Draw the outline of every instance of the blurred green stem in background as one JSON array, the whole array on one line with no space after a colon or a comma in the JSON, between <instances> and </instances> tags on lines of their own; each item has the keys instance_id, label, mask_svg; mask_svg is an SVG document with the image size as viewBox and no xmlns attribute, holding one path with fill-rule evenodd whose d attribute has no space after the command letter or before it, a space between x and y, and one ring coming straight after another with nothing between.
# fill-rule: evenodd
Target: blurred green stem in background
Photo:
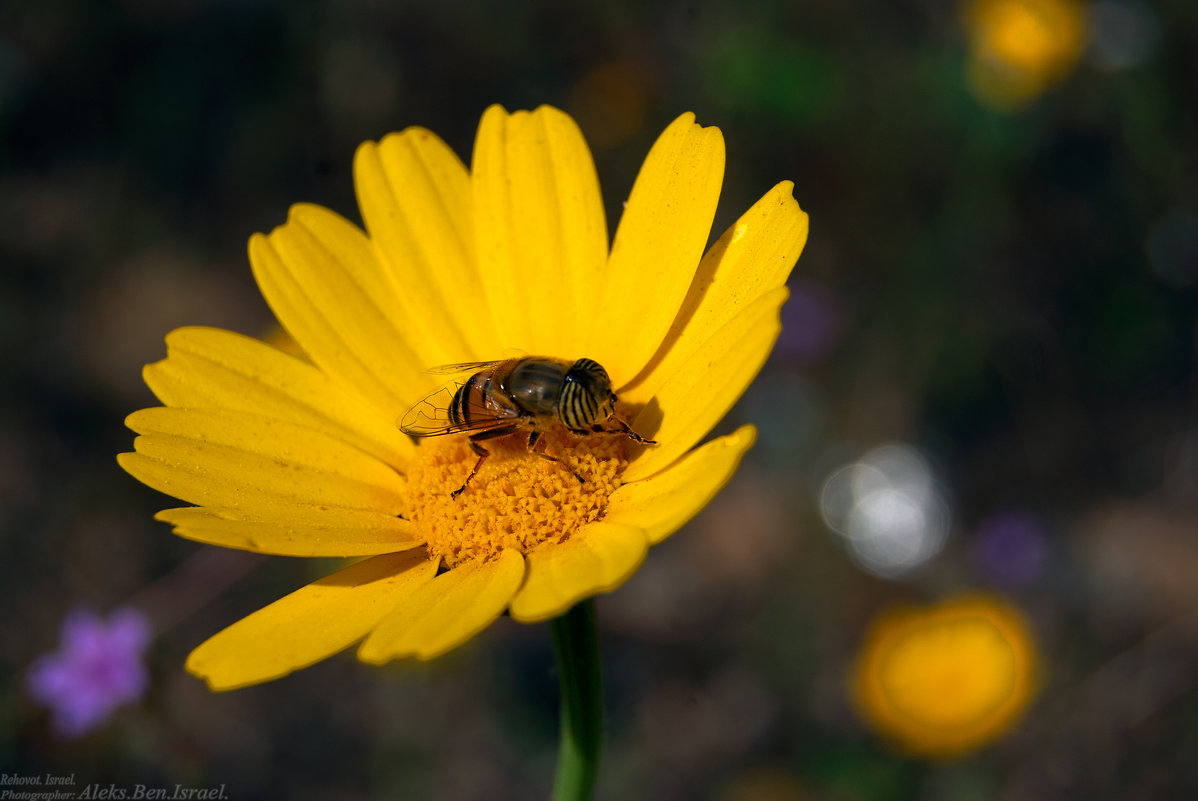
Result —
<instances>
[{"instance_id":1,"label":"blurred green stem in background","mask_svg":"<svg viewBox=\"0 0 1198 801\"><path fill-rule=\"evenodd\" d=\"M560 679L561 709L560 747L552 801L584 801L592 796L601 751L603 730L601 671L593 600L589 599L577 604L566 613L550 622Z\"/></svg>"}]
</instances>

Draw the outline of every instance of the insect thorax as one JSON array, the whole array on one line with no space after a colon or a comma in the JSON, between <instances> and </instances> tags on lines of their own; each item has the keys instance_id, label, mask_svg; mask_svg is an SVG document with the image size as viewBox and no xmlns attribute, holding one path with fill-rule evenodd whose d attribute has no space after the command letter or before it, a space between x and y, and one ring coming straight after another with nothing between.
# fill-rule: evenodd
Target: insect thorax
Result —
<instances>
[{"instance_id":1,"label":"insect thorax","mask_svg":"<svg viewBox=\"0 0 1198 801\"><path fill-rule=\"evenodd\" d=\"M569 367L567 363L550 359L525 359L513 367L503 382L503 389L522 410L535 417L556 417L559 400Z\"/></svg>"}]
</instances>

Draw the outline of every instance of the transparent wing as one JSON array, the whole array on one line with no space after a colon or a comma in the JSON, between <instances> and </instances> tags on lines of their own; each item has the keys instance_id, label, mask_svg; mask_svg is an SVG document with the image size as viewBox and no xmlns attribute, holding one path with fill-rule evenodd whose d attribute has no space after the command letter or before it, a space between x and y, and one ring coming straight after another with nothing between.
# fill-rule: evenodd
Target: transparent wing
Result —
<instances>
[{"instance_id":1,"label":"transparent wing","mask_svg":"<svg viewBox=\"0 0 1198 801\"><path fill-rule=\"evenodd\" d=\"M464 363L448 364L429 368L425 371L430 374L439 375L447 375L468 372L472 374L480 371L492 368L501 363L505 360L495 360L493 361L471 362Z\"/></svg>"},{"instance_id":2,"label":"transparent wing","mask_svg":"<svg viewBox=\"0 0 1198 801\"><path fill-rule=\"evenodd\" d=\"M493 368L505 362L517 361L529 357L527 352L514 348L504 349L504 357L498 360L447 364L429 368L425 371L430 374L447 375L462 372L476 372Z\"/></svg>"},{"instance_id":3,"label":"transparent wing","mask_svg":"<svg viewBox=\"0 0 1198 801\"><path fill-rule=\"evenodd\" d=\"M510 425L519 419L519 415L499 408L485 405L474 393L468 393L465 414L466 422L455 422L450 413L457 391L471 379L472 373L465 378L451 381L435 390L405 412L398 421L398 426L403 433L417 437L439 436L470 431L487 431ZM480 363L485 366L492 363Z\"/></svg>"}]
</instances>

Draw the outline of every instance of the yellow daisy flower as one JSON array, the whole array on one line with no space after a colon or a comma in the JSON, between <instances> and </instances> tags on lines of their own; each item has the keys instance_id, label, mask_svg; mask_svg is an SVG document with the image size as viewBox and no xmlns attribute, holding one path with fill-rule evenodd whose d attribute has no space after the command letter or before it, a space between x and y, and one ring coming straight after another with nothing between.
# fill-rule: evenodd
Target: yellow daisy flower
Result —
<instances>
[{"instance_id":1,"label":"yellow daisy flower","mask_svg":"<svg viewBox=\"0 0 1198 801\"><path fill-rule=\"evenodd\" d=\"M1000 598L982 595L958 598L928 607L894 610L877 618L866 635L854 673L851 692L864 719L905 750L919 757L954 757L987 744L1012 728L1028 705L1035 691L1036 653L1034 642L1021 612Z\"/></svg>"},{"instance_id":2,"label":"yellow daisy flower","mask_svg":"<svg viewBox=\"0 0 1198 801\"><path fill-rule=\"evenodd\" d=\"M611 247L594 163L575 121L554 107L513 113L494 105L483 114L469 170L434 133L415 127L360 146L353 174L365 231L318 205L294 205L285 224L249 241L249 257L262 294L305 358L228 331L185 327L167 336L168 357L144 369L147 383L164 405L130 415L136 452L119 455L121 466L147 485L194 505L159 513L185 539L291 557L367 557L268 606L213 636L190 655L186 667L216 690L232 689L279 677L360 643L358 657L372 664L402 657L433 658L468 640L506 610L518 622L544 621L628 580L648 551L700 510L728 480L756 434L751 425L695 448L759 372L778 334L786 279L807 238L807 219L783 181L756 203L704 254L725 168L722 134L683 114L655 142L631 190ZM594 359L610 374L619 416L656 445L638 445L622 434L545 434L556 464L528 453L523 436L487 441L490 456L459 497L451 497L478 460L465 434L414 440L400 432L396 420L446 379L428 371L436 365L507 358L514 352L565 360Z\"/></svg>"}]
</instances>

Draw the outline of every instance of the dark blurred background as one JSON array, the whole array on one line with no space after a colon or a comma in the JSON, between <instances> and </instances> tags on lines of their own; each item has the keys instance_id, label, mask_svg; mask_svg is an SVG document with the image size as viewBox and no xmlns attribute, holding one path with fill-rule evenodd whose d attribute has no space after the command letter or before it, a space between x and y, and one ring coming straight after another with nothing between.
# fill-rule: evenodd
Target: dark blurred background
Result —
<instances>
[{"instance_id":1,"label":"dark blurred background","mask_svg":"<svg viewBox=\"0 0 1198 801\"><path fill-rule=\"evenodd\" d=\"M1181 798L1198 795L1198 423L1195 413L1198 257L1198 6L1188 0L1017 3L1040 27L984 7L938 2L590 3L339 2L18 0L0 5L0 603L0 771L75 775L76 784L226 786L229 799L545 799L556 751L556 679L547 629L501 621L461 650L432 663L371 669L345 655L265 686L215 696L181 668L188 651L210 634L334 565L208 549L176 539L151 514L171 503L119 471L113 456L132 443L123 416L153 403L139 367L164 355L163 335L176 326L205 323L266 336L272 319L255 288L244 251L248 235L281 224L291 202L315 201L357 220L350 166L356 144L415 123L435 130L467 160L482 109L554 104L574 114L592 146L614 231L620 205L653 138L683 110L725 132L728 167L714 237L777 181L789 178L812 223L777 351L728 422L756 422L762 437L733 482L692 524L656 550L630 584L599 602L609 721L600 799L864 799ZM869 620L899 602L931 602L969 589L1000 593L1029 617L1042 661L1041 690L1020 724L989 747L955 760L907 759L857 718L843 690ZM63 740L25 688L30 664L58 646L60 621L76 606L141 608L155 625L146 695L87 736ZM862 469L890 487L890 512L857 508Z\"/></svg>"}]
</instances>

